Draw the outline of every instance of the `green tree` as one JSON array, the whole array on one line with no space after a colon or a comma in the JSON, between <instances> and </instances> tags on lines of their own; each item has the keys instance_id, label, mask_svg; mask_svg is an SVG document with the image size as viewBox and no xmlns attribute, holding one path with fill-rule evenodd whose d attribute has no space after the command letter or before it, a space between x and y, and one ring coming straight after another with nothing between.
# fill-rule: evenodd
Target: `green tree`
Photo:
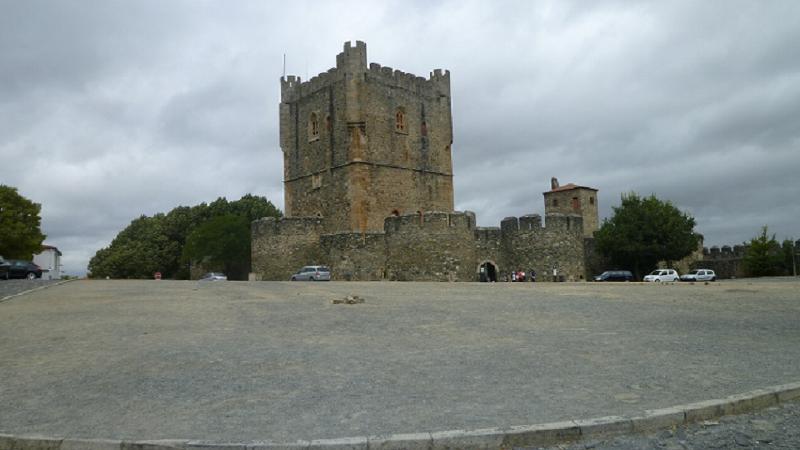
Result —
<instances>
[{"instance_id":1,"label":"green tree","mask_svg":"<svg viewBox=\"0 0 800 450\"><path fill-rule=\"evenodd\" d=\"M41 205L33 202L19 194L16 188L0 184L0 254L6 258L31 260L34 254L41 252L41 246L46 236L40 230L41 221L40 215Z\"/></svg>"},{"instance_id":2,"label":"green tree","mask_svg":"<svg viewBox=\"0 0 800 450\"><path fill-rule=\"evenodd\" d=\"M653 195L643 198L634 193L622 194L620 206L613 208L614 214L610 219L605 219L600 229L595 234L597 249L614 264L632 271L638 279L643 273L653 269L659 261L677 261L691 254L698 247L699 235L694 232L695 219L680 211L668 201L661 201Z\"/></svg>"},{"instance_id":3,"label":"green tree","mask_svg":"<svg viewBox=\"0 0 800 450\"><path fill-rule=\"evenodd\" d=\"M89 271L93 277L132 278L151 278L156 271L161 272L163 277L184 279L189 278L188 262L183 255L188 236L198 227L216 217L231 215L243 218L248 224L253 220L268 216L280 218L281 212L264 197L247 194L239 200L230 202L222 196L209 204L203 203L193 206L178 206L166 214L159 213L151 217L142 216L134 220L114 238L109 247L99 250L90 261ZM249 254L244 269L237 270L249 271Z\"/></svg>"},{"instance_id":4,"label":"green tree","mask_svg":"<svg viewBox=\"0 0 800 450\"><path fill-rule=\"evenodd\" d=\"M251 237L250 232L250 221L244 216L230 214L222 216L215 217L196 227L188 236L183 251L183 260L202 264L204 270L221 271L227 274L229 278L242 280L246 279L250 264Z\"/></svg>"},{"instance_id":5,"label":"green tree","mask_svg":"<svg viewBox=\"0 0 800 450\"><path fill-rule=\"evenodd\" d=\"M784 255L780 245L775 238L774 234L770 237L768 234L768 226L763 226L760 235L755 237L748 243L743 260L744 267L747 274L754 277L779 275L782 271L782 267L784 260Z\"/></svg>"},{"instance_id":6,"label":"green tree","mask_svg":"<svg viewBox=\"0 0 800 450\"><path fill-rule=\"evenodd\" d=\"M800 240L794 241L790 239L785 239L782 245L784 272L788 275L797 275L797 268L798 254L800 251Z\"/></svg>"}]
</instances>

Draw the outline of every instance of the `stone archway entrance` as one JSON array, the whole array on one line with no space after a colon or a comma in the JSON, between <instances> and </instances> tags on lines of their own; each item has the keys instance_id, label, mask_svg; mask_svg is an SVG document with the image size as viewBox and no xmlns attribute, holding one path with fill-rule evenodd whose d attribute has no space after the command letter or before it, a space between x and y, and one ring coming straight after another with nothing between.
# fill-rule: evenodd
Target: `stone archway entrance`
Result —
<instances>
[{"instance_id":1,"label":"stone archway entrance","mask_svg":"<svg viewBox=\"0 0 800 450\"><path fill-rule=\"evenodd\" d=\"M478 269L479 281L484 282L494 282L498 281L497 277L499 272L495 262L487 260L481 263L480 262Z\"/></svg>"}]
</instances>

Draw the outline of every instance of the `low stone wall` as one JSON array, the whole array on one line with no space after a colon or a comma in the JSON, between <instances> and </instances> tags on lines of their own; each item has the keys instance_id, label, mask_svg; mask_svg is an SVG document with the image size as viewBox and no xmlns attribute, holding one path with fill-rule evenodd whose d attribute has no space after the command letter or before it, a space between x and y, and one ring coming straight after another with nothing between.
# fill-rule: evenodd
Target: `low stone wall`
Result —
<instances>
[{"instance_id":1,"label":"low stone wall","mask_svg":"<svg viewBox=\"0 0 800 450\"><path fill-rule=\"evenodd\" d=\"M252 240L252 270L256 275L256 279L271 280L289 280L291 275L305 265L328 264L327 255L321 252L320 237L324 227L324 220L320 218L263 218L253 222L251 226Z\"/></svg>"},{"instance_id":2,"label":"low stone wall","mask_svg":"<svg viewBox=\"0 0 800 450\"><path fill-rule=\"evenodd\" d=\"M332 271L332 280L343 280L348 281L352 280L369 281L381 280L386 278L386 260L385 237L384 233L339 233L335 234L322 235L320 241L323 254L327 255L327 259Z\"/></svg>"},{"instance_id":3,"label":"low stone wall","mask_svg":"<svg viewBox=\"0 0 800 450\"><path fill-rule=\"evenodd\" d=\"M425 213L387 218L385 223L387 258L387 276L389 280L410 281L475 281L476 256L472 242L474 238L475 220L474 214L470 212L429 212Z\"/></svg>"},{"instance_id":4,"label":"low stone wall","mask_svg":"<svg viewBox=\"0 0 800 450\"><path fill-rule=\"evenodd\" d=\"M502 236L502 247L509 270L524 270L527 274L532 268L537 274L537 281L579 281L585 279L583 224L580 216L551 214L546 217L545 227L541 227L541 218L537 215L524 216L519 218L511 217L504 219L501 224ZM552 275L555 268L556 276Z\"/></svg>"},{"instance_id":5,"label":"low stone wall","mask_svg":"<svg viewBox=\"0 0 800 450\"><path fill-rule=\"evenodd\" d=\"M540 215L504 218L500 228L476 228L474 214L470 212L437 212L433 211L385 218L384 232L325 234L325 218L267 218L252 222L252 262L253 279L272 280L286 280L302 266L322 263L331 267L333 280L464 281L479 281L479 265L490 261L496 268L498 282L512 271L522 270L528 273L532 269L537 272L537 281L581 281L592 275L587 270L586 261L593 250L584 241L581 216L549 214L543 227ZM558 274L553 276L554 267Z\"/></svg>"}]
</instances>

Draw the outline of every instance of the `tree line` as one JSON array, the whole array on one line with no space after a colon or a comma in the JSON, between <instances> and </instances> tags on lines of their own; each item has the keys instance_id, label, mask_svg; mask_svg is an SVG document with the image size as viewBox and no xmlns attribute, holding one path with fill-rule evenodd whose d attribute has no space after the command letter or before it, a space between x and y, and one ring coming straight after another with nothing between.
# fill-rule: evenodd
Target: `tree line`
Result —
<instances>
[{"instance_id":1,"label":"tree line","mask_svg":"<svg viewBox=\"0 0 800 450\"><path fill-rule=\"evenodd\" d=\"M155 272L160 272L163 278L190 279L192 265L199 266L205 271L220 271L226 273L230 279L246 279L250 268L250 222L263 217L280 217L283 213L265 198L248 194L236 201L228 201L223 197L208 204L204 203L193 206L178 206L165 214L161 213L150 216L143 215L135 219L113 239L110 245L97 251L90 261L88 268L90 278L152 278Z\"/></svg>"},{"instance_id":2,"label":"tree line","mask_svg":"<svg viewBox=\"0 0 800 450\"><path fill-rule=\"evenodd\" d=\"M698 249L702 236L694 231L695 219L677 208L669 201L662 201L654 196L642 197L635 193L622 194L620 206L614 207L612 217L605 219L595 236L598 251L612 264L620 268L631 270L637 279L655 268L661 260L670 264L688 256ZM796 275L797 243L788 239L779 244L774 234L769 236L767 226L763 226L760 234L744 244L746 248L742 261L746 276L752 277L788 275Z\"/></svg>"},{"instance_id":3,"label":"tree line","mask_svg":"<svg viewBox=\"0 0 800 450\"><path fill-rule=\"evenodd\" d=\"M114 238L109 246L98 250L89 263L89 276L103 278L151 278L155 272L160 272L164 278L189 279L192 265L208 271L223 271L232 279L246 279L250 269L251 249L250 222L263 217L281 217L282 213L266 198L247 194L238 200L229 202L223 196L212 202L191 206L179 206L168 212L136 218ZM619 206L613 208L613 216L605 219L595 236L598 251L615 267L633 271L637 278L655 268L659 261L675 262L687 256L697 249L702 236L695 232L695 219L677 208L670 201L662 201L654 196L642 197L635 193L623 194ZM8 259L30 259L41 250L45 236L41 230L41 205L21 196L15 187L0 185L0 255ZM796 275L796 263L800 256L797 242L787 239L780 243L765 225L759 234L747 242L743 263L747 276Z\"/></svg>"}]
</instances>

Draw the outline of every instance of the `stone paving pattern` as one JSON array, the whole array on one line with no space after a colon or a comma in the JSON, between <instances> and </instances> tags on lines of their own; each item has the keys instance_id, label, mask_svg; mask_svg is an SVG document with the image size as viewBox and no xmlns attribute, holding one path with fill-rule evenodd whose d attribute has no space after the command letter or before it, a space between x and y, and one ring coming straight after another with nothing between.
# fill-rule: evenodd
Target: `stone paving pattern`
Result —
<instances>
[{"instance_id":1,"label":"stone paving pattern","mask_svg":"<svg viewBox=\"0 0 800 450\"><path fill-rule=\"evenodd\" d=\"M800 381L800 315L799 282L784 279L703 284L487 283L352 283L109 281L78 281L19 296L0 305L0 399L0 433L37 433L70 437L129 439L207 439L215 442L312 439L530 424L612 415L630 415L653 409L730 395L766 386ZM353 293L366 299L362 305L334 305L330 301Z\"/></svg>"},{"instance_id":2,"label":"stone paving pattern","mask_svg":"<svg viewBox=\"0 0 800 450\"><path fill-rule=\"evenodd\" d=\"M800 403L792 402L749 414L733 416L726 416L716 420L702 422L647 434L619 436L605 440L595 440L547 447L551 450L622 450L655 449L677 450L694 449L800 449ZM520 448L530 450L530 447Z\"/></svg>"}]
</instances>

